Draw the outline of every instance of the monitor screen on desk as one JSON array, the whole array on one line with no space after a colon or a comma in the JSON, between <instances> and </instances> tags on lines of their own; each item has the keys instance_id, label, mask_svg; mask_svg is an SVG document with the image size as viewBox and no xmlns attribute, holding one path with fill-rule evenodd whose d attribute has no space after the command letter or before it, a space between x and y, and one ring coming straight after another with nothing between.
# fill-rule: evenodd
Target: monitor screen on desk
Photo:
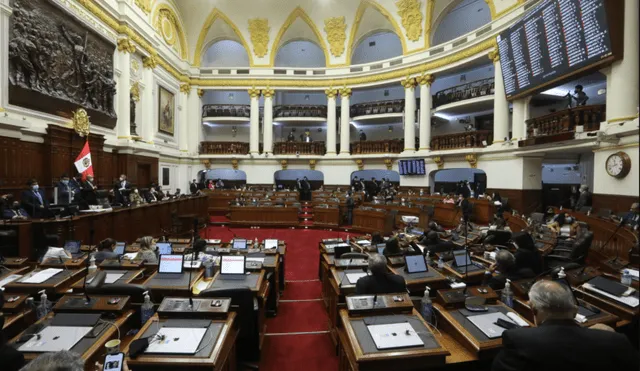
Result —
<instances>
[{"instance_id":1,"label":"monitor screen on desk","mask_svg":"<svg viewBox=\"0 0 640 371\"><path fill-rule=\"evenodd\" d=\"M385 250L386 244L384 243L379 243L381 244L377 244L376 247L379 254L383 254L384 248Z\"/></svg>"},{"instance_id":2,"label":"monitor screen on desk","mask_svg":"<svg viewBox=\"0 0 640 371\"><path fill-rule=\"evenodd\" d=\"M221 256L220 273L223 274L240 275L245 274L245 263L246 257L243 255L236 255L232 256Z\"/></svg>"},{"instance_id":3,"label":"monitor screen on desk","mask_svg":"<svg viewBox=\"0 0 640 371\"><path fill-rule=\"evenodd\" d=\"M184 255L176 255L168 254L166 255L160 255L160 259L158 267L158 273L174 273L176 274L183 273L183 265Z\"/></svg>"},{"instance_id":4,"label":"monitor screen on desk","mask_svg":"<svg viewBox=\"0 0 640 371\"><path fill-rule=\"evenodd\" d=\"M126 246L126 242L116 242L116 246L113 252L120 256L121 254L122 256L125 252Z\"/></svg>"},{"instance_id":5,"label":"monitor screen on desk","mask_svg":"<svg viewBox=\"0 0 640 371\"><path fill-rule=\"evenodd\" d=\"M471 264L471 259L467 251L463 250L454 250L453 253L455 261L455 263L457 267L461 267L466 266Z\"/></svg>"},{"instance_id":6,"label":"monitor screen on desk","mask_svg":"<svg viewBox=\"0 0 640 371\"><path fill-rule=\"evenodd\" d=\"M265 240L264 241L264 249L275 249L278 247L279 241L276 239L267 239Z\"/></svg>"},{"instance_id":7,"label":"monitor screen on desk","mask_svg":"<svg viewBox=\"0 0 640 371\"><path fill-rule=\"evenodd\" d=\"M427 272L428 270L425 259L422 255L406 255L405 258L406 267L408 273L412 273Z\"/></svg>"},{"instance_id":8,"label":"monitor screen on desk","mask_svg":"<svg viewBox=\"0 0 640 371\"><path fill-rule=\"evenodd\" d=\"M65 242L64 249L68 252L72 254L76 254L80 252L81 242L79 241L73 240L69 240Z\"/></svg>"},{"instance_id":9,"label":"monitor screen on desk","mask_svg":"<svg viewBox=\"0 0 640 371\"><path fill-rule=\"evenodd\" d=\"M158 254L161 255L168 255L172 254L172 243L166 242L157 242L156 245L158 250Z\"/></svg>"},{"instance_id":10,"label":"monitor screen on desk","mask_svg":"<svg viewBox=\"0 0 640 371\"><path fill-rule=\"evenodd\" d=\"M242 250L247 249L247 240L241 239L234 239L233 242L232 248L235 249Z\"/></svg>"}]
</instances>

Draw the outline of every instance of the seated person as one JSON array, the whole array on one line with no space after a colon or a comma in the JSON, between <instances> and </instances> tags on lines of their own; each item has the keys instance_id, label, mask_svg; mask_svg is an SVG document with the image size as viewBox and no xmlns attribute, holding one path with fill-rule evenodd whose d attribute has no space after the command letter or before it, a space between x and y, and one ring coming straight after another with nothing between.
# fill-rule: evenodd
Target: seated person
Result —
<instances>
[{"instance_id":1,"label":"seated person","mask_svg":"<svg viewBox=\"0 0 640 371\"><path fill-rule=\"evenodd\" d=\"M111 238L107 238L99 243L97 247L97 252L93 254L97 265L106 260L114 260L119 258L119 255L114 252L116 244L115 240Z\"/></svg>"},{"instance_id":2,"label":"seated person","mask_svg":"<svg viewBox=\"0 0 640 371\"><path fill-rule=\"evenodd\" d=\"M145 192L144 196L145 200L147 203L151 203L159 201L159 195L155 187L151 186L147 192Z\"/></svg>"},{"instance_id":3,"label":"seated person","mask_svg":"<svg viewBox=\"0 0 640 371\"><path fill-rule=\"evenodd\" d=\"M572 370L588 371L617 370L638 370L640 366L638 352L624 335L613 332L584 328L575 323L574 318L578 309L572 295L566 286L554 281L542 280L532 286L529 293L530 303L537 327L519 328L505 331L502 335L502 348L493 361L491 371L549 371Z\"/></svg>"},{"instance_id":4,"label":"seated person","mask_svg":"<svg viewBox=\"0 0 640 371\"><path fill-rule=\"evenodd\" d=\"M391 256L398 255L402 254L402 249L401 251L399 241L397 237L393 237L388 239L385 245L385 247L383 251L383 255L386 257Z\"/></svg>"},{"instance_id":5,"label":"seated person","mask_svg":"<svg viewBox=\"0 0 640 371\"><path fill-rule=\"evenodd\" d=\"M516 248L515 254L516 266L517 270L525 268L531 269L535 275L542 273L543 269L543 263L541 254L536 247L532 237L528 232L522 231L512 235L512 241Z\"/></svg>"},{"instance_id":6,"label":"seated person","mask_svg":"<svg viewBox=\"0 0 640 371\"><path fill-rule=\"evenodd\" d=\"M4 305L4 296L0 294L0 360L2 360L3 368L4 371L19 371L24 364L24 357L22 353L18 351L13 347L7 344L8 340L6 334L3 333L3 329L5 322L5 318L2 312L2 309Z\"/></svg>"},{"instance_id":7,"label":"seated person","mask_svg":"<svg viewBox=\"0 0 640 371\"><path fill-rule=\"evenodd\" d=\"M158 258L156 254L156 247L151 236L145 236L140 239L140 249L138 253L135 258L135 260L142 260L147 263L152 264L158 264Z\"/></svg>"},{"instance_id":8,"label":"seated person","mask_svg":"<svg viewBox=\"0 0 640 371\"><path fill-rule=\"evenodd\" d=\"M556 233L560 233L560 230L565 223L566 223L566 219L570 216L566 213L562 213L562 212L558 214L557 214L552 218L551 223L547 224L548 228L556 232Z\"/></svg>"},{"instance_id":9,"label":"seated person","mask_svg":"<svg viewBox=\"0 0 640 371\"><path fill-rule=\"evenodd\" d=\"M503 289L507 279L513 281L521 279L534 277L535 275L531 269L527 268L517 269L515 256L507 250L500 250L496 256L496 262L489 269L490 273L498 270L499 274L492 276L488 283L491 288L495 290Z\"/></svg>"},{"instance_id":10,"label":"seated person","mask_svg":"<svg viewBox=\"0 0 640 371\"><path fill-rule=\"evenodd\" d=\"M135 206L146 203L142 196L139 193L139 192L138 188L134 188L129 197L130 197L130 203Z\"/></svg>"},{"instance_id":11,"label":"seated person","mask_svg":"<svg viewBox=\"0 0 640 371\"><path fill-rule=\"evenodd\" d=\"M18 201L13 201L13 202L10 208L4 208L2 215L3 219L12 220L25 220L29 218L28 213L23 209Z\"/></svg>"},{"instance_id":12,"label":"seated person","mask_svg":"<svg viewBox=\"0 0 640 371\"><path fill-rule=\"evenodd\" d=\"M37 179L32 179L26 184L29 186L29 190L23 191L21 196L21 200L23 208L30 214L32 218L43 218L48 216L49 203L43 191L39 189L39 185Z\"/></svg>"},{"instance_id":13,"label":"seated person","mask_svg":"<svg viewBox=\"0 0 640 371\"><path fill-rule=\"evenodd\" d=\"M633 228L637 227L640 223L640 203L637 202L632 204L630 210L622 219L625 225L629 226L629 227Z\"/></svg>"},{"instance_id":14,"label":"seated person","mask_svg":"<svg viewBox=\"0 0 640 371\"><path fill-rule=\"evenodd\" d=\"M391 273L387 267L387 260L385 256L378 254L372 254L368 260L368 264L371 275L358 279L356 286L356 295L373 295L395 293L403 293L407 291L405 281L403 277L399 275Z\"/></svg>"},{"instance_id":15,"label":"seated person","mask_svg":"<svg viewBox=\"0 0 640 371\"><path fill-rule=\"evenodd\" d=\"M374 232L371 237L371 244L374 245L382 243L384 243L384 239L383 238L379 232Z\"/></svg>"},{"instance_id":16,"label":"seated person","mask_svg":"<svg viewBox=\"0 0 640 371\"><path fill-rule=\"evenodd\" d=\"M456 202L454 198L447 194L443 200L443 203L448 204L455 204L455 202Z\"/></svg>"}]
</instances>

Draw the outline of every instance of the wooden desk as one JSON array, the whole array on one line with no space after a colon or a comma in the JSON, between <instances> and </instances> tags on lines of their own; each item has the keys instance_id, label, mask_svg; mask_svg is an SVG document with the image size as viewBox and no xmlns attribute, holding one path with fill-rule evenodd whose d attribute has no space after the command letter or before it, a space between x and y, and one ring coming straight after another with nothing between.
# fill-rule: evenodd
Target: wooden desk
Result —
<instances>
[{"instance_id":1,"label":"wooden desk","mask_svg":"<svg viewBox=\"0 0 640 371\"><path fill-rule=\"evenodd\" d=\"M628 321L632 321L634 317L638 316L640 312L640 307L633 308L617 302L613 300L588 291L581 287L574 289L576 297L619 317L621 319Z\"/></svg>"},{"instance_id":2,"label":"wooden desk","mask_svg":"<svg viewBox=\"0 0 640 371\"><path fill-rule=\"evenodd\" d=\"M117 329L113 326L106 326L98 336L94 338L88 338L86 337L69 350L76 353L78 353L84 362L86 371L90 371L94 370L94 363L103 361L105 352L104 345L109 340L117 337ZM125 324L131 319L134 314L133 309L120 314L115 321L111 320L117 327L121 329L123 336L124 332ZM32 352L23 352L26 361L28 362L38 357L42 353ZM35 323L38 324L49 324L54 317L54 313L49 313L47 316ZM15 343L20 338L20 334L11 339L11 343ZM30 333L31 329L27 327L22 333ZM90 345L85 346L85 340L90 342Z\"/></svg>"},{"instance_id":3,"label":"wooden desk","mask_svg":"<svg viewBox=\"0 0 640 371\"><path fill-rule=\"evenodd\" d=\"M164 318L226 318L230 308L231 302L231 298L192 298L193 306L192 310L184 309L184 305L189 305L189 298L171 297L165 297L159 307L157 312L159 317ZM220 306L212 306L211 301L220 301Z\"/></svg>"},{"instance_id":4,"label":"wooden desk","mask_svg":"<svg viewBox=\"0 0 640 371\"><path fill-rule=\"evenodd\" d=\"M229 219L231 224L240 225L270 225L275 226L279 225L288 226L298 225L298 213L299 211L297 207L281 207L269 206L265 207L243 206L231 206L229 209Z\"/></svg>"},{"instance_id":5,"label":"wooden desk","mask_svg":"<svg viewBox=\"0 0 640 371\"><path fill-rule=\"evenodd\" d=\"M3 220L0 224L0 230L6 230L15 232L15 240L17 243L17 248L12 251L4 251L4 255L14 255L26 258L35 258L35 252L32 248L32 240L33 236L32 229L32 223L30 220L20 221L9 221Z\"/></svg>"},{"instance_id":6,"label":"wooden desk","mask_svg":"<svg viewBox=\"0 0 640 371\"><path fill-rule=\"evenodd\" d=\"M428 331L433 337L436 345L432 348L419 347L366 352L356 330L354 328L356 322L362 321L364 317L358 316L350 316L344 308L340 313L340 320L342 325L338 333L339 339L339 370L365 371L370 370L422 370L444 365L450 353L442 344L439 336L432 333L430 328L415 309L406 316L413 318L424 326L420 331ZM366 336L365 333L359 336Z\"/></svg>"},{"instance_id":7,"label":"wooden desk","mask_svg":"<svg viewBox=\"0 0 640 371\"><path fill-rule=\"evenodd\" d=\"M387 217L387 212L383 209L379 211L375 210L365 210L358 208L353 210L353 221L352 225L353 229L370 233L379 232L384 235L390 234L393 229L392 223L386 223Z\"/></svg>"},{"instance_id":8,"label":"wooden desk","mask_svg":"<svg viewBox=\"0 0 640 371\"><path fill-rule=\"evenodd\" d=\"M602 312L589 317L586 322L582 323L575 322L582 327L588 327L592 326L596 324L604 324L616 328L616 324L619 320L619 317L608 312L594 305ZM514 309L525 319L530 322L534 322L533 313L529 301L524 299L514 298Z\"/></svg>"},{"instance_id":9,"label":"wooden desk","mask_svg":"<svg viewBox=\"0 0 640 371\"><path fill-rule=\"evenodd\" d=\"M84 274L86 268L80 268L82 269L68 270L63 270L46 281L38 284L13 282L5 286L5 291L12 293L21 293L33 295L44 289L48 296L49 295L53 296L57 294L61 294L67 291L71 284L76 283L77 278ZM28 274L34 274L38 271L34 271Z\"/></svg>"},{"instance_id":10,"label":"wooden desk","mask_svg":"<svg viewBox=\"0 0 640 371\"><path fill-rule=\"evenodd\" d=\"M318 207L313 207L313 216L314 226L333 227L337 227L340 223L340 217L339 208L335 207L326 208Z\"/></svg>"},{"instance_id":11,"label":"wooden desk","mask_svg":"<svg viewBox=\"0 0 640 371\"><path fill-rule=\"evenodd\" d=\"M444 263L444 273L453 276L460 281L466 283L467 285L475 283L479 283L483 281L485 271L484 269L480 269L470 272L459 272L451 266L452 262ZM472 255L472 260L477 260L473 257Z\"/></svg>"},{"instance_id":12,"label":"wooden desk","mask_svg":"<svg viewBox=\"0 0 640 371\"><path fill-rule=\"evenodd\" d=\"M176 296L176 295L185 297L189 295L189 287L193 287L198 280L200 280L204 273L202 269L191 270L191 280L189 285L187 285L188 278L183 280L185 280L184 284L175 285L172 279L160 280L155 279L159 273L156 270L143 284L150 292L153 302L161 302L163 297L171 295ZM188 277L189 273L189 270L185 270L182 275Z\"/></svg>"},{"instance_id":13,"label":"wooden desk","mask_svg":"<svg viewBox=\"0 0 640 371\"><path fill-rule=\"evenodd\" d=\"M108 295L90 295L91 305L84 305L79 307L73 304L79 300L85 301L86 297L82 294L68 294L61 297L53 308L54 312L58 313L67 312L73 313L104 312L123 313L129 306L130 300L130 296ZM114 298L118 298L119 302L115 304L109 304L109 300Z\"/></svg>"},{"instance_id":14,"label":"wooden desk","mask_svg":"<svg viewBox=\"0 0 640 371\"><path fill-rule=\"evenodd\" d=\"M394 273L404 277L408 291L413 295L417 295L421 296L424 292L426 286L429 286L432 291L449 287L447 278L434 268L430 266L428 272L414 273L409 273L405 271L404 266L400 267L393 268L389 269Z\"/></svg>"},{"instance_id":15,"label":"wooden desk","mask_svg":"<svg viewBox=\"0 0 640 371\"><path fill-rule=\"evenodd\" d=\"M346 305L350 315L367 315L391 313L411 313L414 307L410 297L405 293L401 293L397 294L387 294L375 295L376 303L373 303L374 295L352 295L345 297ZM356 301L363 299L367 301L367 306L359 308L356 304ZM393 299L397 297L401 299L398 301Z\"/></svg>"},{"instance_id":16,"label":"wooden desk","mask_svg":"<svg viewBox=\"0 0 640 371\"><path fill-rule=\"evenodd\" d=\"M140 279L143 275L144 269L138 270L125 270L117 271L111 270L107 271L107 274L112 273L123 273L124 275L113 283L122 284L128 284ZM74 293L83 292L84 290L84 276L83 278L75 282L71 287ZM94 273L87 277L88 281L97 273ZM105 283L104 285L110 285Z\"/></svg>"},{"instance_id":17,"label":"wooden desk","mask_svg":"<svg viewBox=\"0 0 640 371\"><path fill-rule=\"evenodd\" d=\"M460 298L470 297L468 296L483 297L486 301L486 303L495 303L499 298L496 292L488 286L477 286L468 288L465 296L464 289L453 289L437 290L436 299L443 307L450 308L459 308L464 307L465 301L464 299L460 300ZM478 291L482 288L488 291L485 293Z\"/></svg>"},{"instance_id":18,"label":"wooden desk","mask_svg":"<svg viewBox=\"0 0 640 371\"><path fill-rule=\"evenodd\" d=\"M43 261L40 265L40 267L45 268L51 268L74 269L78 269L83 267L87 265L87 255L78 258L68 259L62 259L62 261L58 258L49 258Z\"/></svg>"},{"instance_id":19,"label":"wooden desk","mask_svg":"<svg viewBox=\"0 0 640 371\"><path fill-rule=\"evenodd\" d=\"M21 268L26 266L30 264L29 263L28 258L24 257L5 257L3 263L1 264L9 268Z\"/></svg>"},{"instance_id":20,"label":"wooden desk","mask_svg":"<svg viewBox=\"0 0 640 371\"><path fill-rule=\"evenodd\" d=\"M143 260L133 260L123 259L122 261L114 260L105 260L100 263L98 267L103 270L139 270L146 265Z\"/></svg>"}]
</instances>

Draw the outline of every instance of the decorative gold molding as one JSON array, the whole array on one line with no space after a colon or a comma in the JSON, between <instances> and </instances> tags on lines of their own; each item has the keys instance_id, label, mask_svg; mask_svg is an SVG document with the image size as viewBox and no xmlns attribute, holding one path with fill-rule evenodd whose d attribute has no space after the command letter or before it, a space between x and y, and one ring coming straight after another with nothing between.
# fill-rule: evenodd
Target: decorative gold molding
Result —
<instances>
[{"instance_id":1,"label":"decorative gold molding","mask_svg":"<svg viewBox=\"0 0 640 371\"><path fill-rule=\"evenodd\" d=\"M323 51L325 58L325 66L329 67L331 66L330 59L330 53L327 49L321 32L320 32L315 24L305 11L298 5L289 15L281 27L272 45L270 57L270 62L269 66L272 67L275 65L275 59L277 52L280 47L280 41L289 27L299 18L305 22L316 36L318 45Z\"/></svg>"},{"instance_id":2,"label":"decorative gold molding","mask_svg":"<svg viewBox=\"0 0 640 371\"><path fill-rule=\"evenodd\" d=\"M311 170L315 170L316 166L316 161L315 159L311 159L310 161L309 159L309 166Z\"/></svg>"},{"instance_id":3,"label":"decorative gold molding","mask_svg":"<svg viewBox=\"0 0 640 371\"><path fill-rule=\"evenodd\" d=\"M334 98L337 96L338 92L338 90L333 88L330 88L325 90L325 94L327 97L328 98Z\"/></svg>"},{"instance_id":4,"label":"decorative gold molding","mask_svg":"<svg viewBox=\"0 0 640 371\"><path fill-rule=\"evenodd\" d=\"M352 94L352 89L345 86L339 90L341 97L350 97Z\"/></svg>"},{"instance_id":5,"label":"decorative gold molding","mask_svg":"<svg viewBox=\"0 0 640 371\"><path fill-rule=\"evenodd\" d=\"M433 157L434 164L435 162L438 168L438 169L442 169L444 166L444 158L440 156L435 156L436 157Z\"/></svg>"},{"instance_id":6,"label":"decorative gold molding","mask_svg":"<svg viewBox=\"0 0 640 371\"><path fill-rule=\"evenodd\" d=\"M0 108L0 113L3 112L5 112L5 109L1 107Z\"/></svg>"},{"instance_id":7,"label":"decorative gold molding","mask_svg":"<svg viewBox=\"0 0 640 371\"><path fill-rule=\"evenodd\" d=\"M398 14L401 18L402 24L406 32L407 39L414 42L419 40L422 35L422 28L423 16L421 10L421 3L417 0L399 0L395 3L398 9Z\"/></svg>"},{"instance_id":8,"label":"decorative gold molding","mask_svg":"<svg viewBox=\"0 0 640 371\"><path fill-rule=\"evenodd\" d=\"M406 77L406 78L401 81L401 85L406 89L414 88L416 85L416 79L409 76Z\"/></svg>"},{"instance_id":9,"label":"decorative gold molding","mask_svg":"<svg viewBox=\"0 0 640 371\"><path fill-rule=\"evenodd\" d=\"M272 98L275 94L275 90L268 87L267 88L262 90L261 92L264 97L267 98Z\"/></svg>"},{"instance_id":10,"label":"decorative gold molding","mask_svg":"<svg viewBox=\"0 0 640 371\"><path fill-rule=\"evenodd\" d=\"M235 159L232 159L231 162L232 168L235 170L237 170L239 166L239 160Z\"/></svg>"},{"instance_id":11,"label":"decorative gold molding","mask_svg":"<svg viewBox=\"0 0 640 371\"><path fill-rule=\"evenodd\" d=\"M477 168L477 161L478 163L477 155L474 153L470 154L465 155L465 159L469 164L471 167L472 168Z\"/></svg>"},{"instance_id":12,"label":"decorative gold molding","mask_svg":"<svg viewBox=\"0 0 640 371\"><path fill-rule=\"evenodd\" d=\"M125 37L126 38L122 38L118 39L117 44L117 50L121 52L128 53L135 53L136 49L135 45L133 44L129 38Z\"/></svg>"},{"instance_id":13,"label":"decorative gold molding","mask_svg":"<svg viewBox=\"0 0 640 371\"><path fill-rule=\"evenodd\" d=\"M345 22L345 17L343 16L341 17L332 17L324 20L324 30L327 35L327 39L329 43L331 52L334 57L339 57L345 52L346 30L347 26Z\"/></svg>"},{"instance_id":14,"label":"decorative gold molding","mask_svg":"<svg viewBox=\"0 0 640 371\"><path fill-rule=\"evenodd\" d=\"M134 0L134 4L146 14L148 15L151 11L152 7L152 0Z\"/></svg>"},{"instance_id":15,"label":"decorative gold molding","mask_svg":"<svg viewBox=\"0 0 640 371\"><path fill-rule=\"evenodd\" d=\"M251 49L239 28L234 24L230 18L229 18L217 8L214 8L205 21L203 27L200 32L197 43L195 48L195 52L192 64L195 67L201 67L201 62L202 54L204 51L205 45L205 41L210 29L218 19L222 21L230 27L234 32L239 41L245 49L249 58L250 66L254 66L253 55Z\"/></svg>"},{"instance_id":16,"label":"decorative gold molding","mask_svg":"<svg viewBox=\"0 0 640 371\"><path fill-rule=\"evenodd\" d=\"M135 102L139 102L140 100L140 86L139 81L137 81L132 84L130 89L130 93L132 97Z\"/></svg>"},{"instance_id":17,"label":"decorative gold molding","mask_svg":"<svg viewBox=\"0 0 640 371\"><path fill-rule=\"evenodd\" d=\"M205 93L205 90L201 89L197 89L197 94L201 99Z\"/></svg>"},{"instance_id":18,"label":"decorative gold molding","mask_svg":"<svg viewBox=\"0 0 640 371\"><path fill-rule=\"evenodd\" d=\"M363 170L364 168L364 160L362 159L356 159L355 162L358 168L358 170Z\"/></svg>"},{"instance_id":19,"label":"decorative gold molding","mask_svg":"<svg viewBox=\"0 0 640 371\"><path fill-rule=\"evenodd\" d=\"M424 45L424 49L428 49L431 45L430 44L430 39L432 27L434 8L435 4L435 0L426 0L426 10L424 40L425 41Z\"/></svg>"},{"instance_id":20,"label":"decorative gold molding","mask_svg":"<svg viewBox=\"0 0 640 371\"><path fill-rule=\"evenodd\" d=\"M188 48L187 41L183 26L179 18L174 9L165 4L159 4L156 8L152 17L153 25L163 39L169 46L173 46L179 37L179 46L178 53L181 59L188 60L188 53L187 55ZM168 34L167 27L168 24L173 28L171 34ZM165 19L169 23L164 22Z\"/></svg>"},{"instance_id":21,"label":"decorative gold molding","mask_svg":"<svg viewBox=\"0 0 640 371\"><path fill-rule=\"evenodd\" d=\"M349 65L351 61L352 52L356 46L356 43L360 40L356 40L356 35L366 9L370 7L376 10L384 16L392 25L396 34L399 38L401 42L403 53L403 55L408 54L408 51L405 38L403 34L402 30L391 13L390 13L375 1L371 0L361 0L360 4L356 11L355 17L351 29L346 58L346 64Z\"/></svg>"},{"instance_id":22,"label":"decorative gold molding","mask_svg":"<svg viewBox=\"0 0 640 371\"><path fill-rule=\"evenodd\" d=\"M489 51L488 56L489 59L493 61L493 63L499 62L500 58L499 52L497 48L496 48L493 50Z\"/></svg>"},{"instance_id":23,"label":"decorative gold molding","mask_svg":"<svg viewBox=\"0 0 640 371\"><path fill-rule=\"evenodd\" d=\"M285 159L284 159L280 161L280 163L282 170L286 170L288 166L288 161Z\"/></svg>"},{"instance_id":24,"label":"decorative gold molding","mask_svg":"<svg viewBox=\"0 0 640 371\"><path fill-rule=\"evenodd\" d=\"M388 170L392 170L393 164L393 159L387 158L385 160L384 158L384 163L387 169Z\"/></svg>"},{"instance_id":25,"label":"decorative gold molding","mask_svg":"<svg viewBox=\"0 0 640 371\"><path fill-rule=\"evenodd\" d=\"M259 98L261 93L260 89L256 89L255 87L250 88L252 89L248 89L248 91L250 98Z\"/></svg>"},{"instance_id":26,"label":"decorative gold molding","mask_svg":"<svg viewBox=\"0 0 640 371\"><path fill-rule=\"evenodd\" d=\"M157 55L153 54L148 57L144 57L143 60L143 67L146 68L150 69L154 69L156 68L158 63L157 60Z\"/></svg>"},{"instance_id":27,"label":"decorative gold molding","mask_svg":"<svg viewBox=\"0 0 640 371\"><path fill-rule=\"evenodd\" d=\"M418 77L416 77L416 83L420 84L421 85L428 85L430 86L435 80L435 76L432 74L423 74Z\"/></svg>"},{"instance_id":28,"label":"decorative gold molding","mask_svg":"<svg viewBox=\"0 0 640 371\"><path fill-rule=\"evenodd\" d=\"M73 112L72 113L72 126L75 132L82 137L89 135L90 131L90 117L87 113L85 109L80 108Z\"/></svg>"},{"instance_id":29,"label":"decorative gold molding","mask_svg":"<svg viewBox=\"0 0 640 371\"><path fill-rule=\"evenodd\" d=\"M191 85L188 83L182 83L180 86L180 92L181 92L187 95L191 92Z\"/></svg>"},{"instance_id":30,"label":"decorative gold molding","mask_svg":"<svg viewBox=\"0 0 640 371\"><path fill-rule=\"evenodd\" d=\"M249 29L250 37L253 47L253 51L256 56L261 58L267 55L268 51L269 37L270 27L268 23L268 19L264 18L256 18L248 20Z\"/></svg>"}]
</instances>

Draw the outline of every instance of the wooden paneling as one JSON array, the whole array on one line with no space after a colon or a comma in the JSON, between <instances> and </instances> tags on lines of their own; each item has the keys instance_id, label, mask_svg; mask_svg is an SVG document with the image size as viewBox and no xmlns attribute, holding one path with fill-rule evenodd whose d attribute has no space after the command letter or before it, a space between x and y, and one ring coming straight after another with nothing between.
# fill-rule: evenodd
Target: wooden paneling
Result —
<instances>
[{"instance_id":1,"label":"wooden paneling","mask_svg":"<svg viewBox=\"0 0 640 371\"><path fill-rule=\"evenodd\" d=\"M625 212L630 210L631 205L635 202L639 202L640 198L635 196L625 196L605 194L593 194L592 199L592 204L593 210L597 213L601 209L611 209L613 213Z\"/></svg>"},{"instance_id":2,"label":"wooden paneling","mask_svg":"<svg viewBox=\"0 0 640 371\"><path fill-rule=\"evenodd\" d=\"M20 193L25 189L27 181L31 178L43 179L45 168L43 164L44 158L44 148L43 144L19 141L19 139L4 137L0 137L0 194L10 193L14 194L14 197L19 197Z\"/></svg>"},{"instance_id":3,"label":"wooden paneling","mask_svg":"<svg viewBox=\"0 0 640 371\"><path fill-rule=\"evenodd\" d=\"M149 157L129 154L119 154L117 159L118 169L116 177L121 173L126 175L130 182L140 187L148 187L151 182L158 182L158 159Z\"/></svg>"},{"instance_id":4,"label":"wooden paneling","mask_svg":"<svg viewBox=\"0 0 640 371\"><path fill-rule=\"evenodd\" d=\"M542 204L542 190L526 190L504 189L487 189L486 193L490 195L495 192L498 192L502 198L509 198L509 203L510 207L518 212L518 213L527 215L538 210Z\"/></svg>"}]
</instances>

